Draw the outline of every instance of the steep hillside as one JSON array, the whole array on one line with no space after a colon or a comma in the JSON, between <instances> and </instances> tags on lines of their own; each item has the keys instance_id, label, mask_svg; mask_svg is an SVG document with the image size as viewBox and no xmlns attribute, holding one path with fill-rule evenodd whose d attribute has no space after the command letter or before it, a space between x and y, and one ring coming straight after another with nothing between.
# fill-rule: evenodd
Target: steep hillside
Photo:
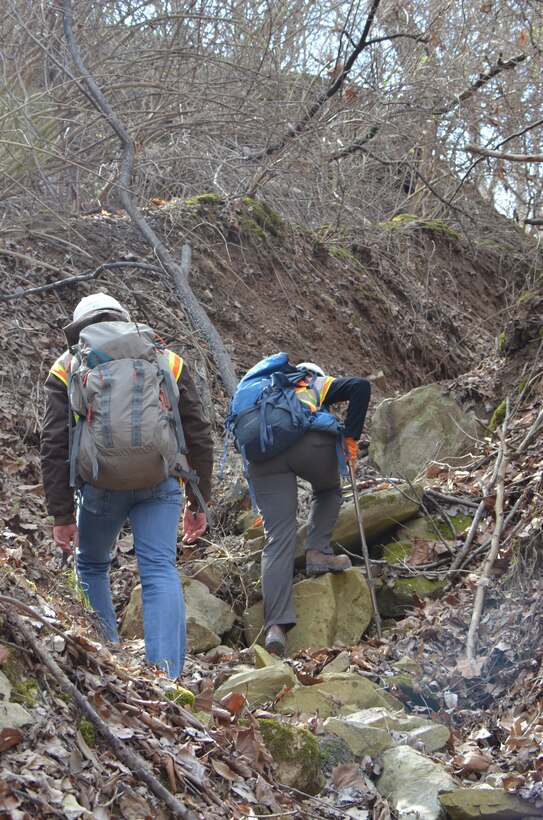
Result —
<instances>
[{"instance_id":1,"label":"steep hillside","mask_svg":"<svg viewBox=\"0 0 543 820\"><path fill-rule=\"evenodd\" d=\"M211 706L213 685L249 659L241 641L227 662L188 658L186 680L202 712L213 713L214 726L208 734L198 719L165 703L155 675L141 665L141 644L113 656L85 640L88 618L69 586L69 575L54 546L44 505L38 456L43 382L50 364L64 347L62 330L80 296L102 287L127 305L135 317L155 326L169 345L186 356L201 383L220 444L227 397L211 355L188 324L171 282L159 274L130 268L130 261L157 262L123 213L101 213L66 221L34 218L5 224L0 250L3 279L0 307L1 439L3 452L0 611L4 641L20 673L38 683L39 693L18 693L28 707L35 706L38 722L21 733L0 736L9 783L9 816L23 820L37 806L41 816L88 817L71 799L110 806L110 817L166 817L166 804L174 816L205 818L249 816L253 812L337 818L347 815L336 806L338 790L329 785L324 799L299 807L298 797L274 782L268 754L250 716L237 723L238 703ZM332 373L376 376L366 435L371 437L371 411L382 398L434 381L447 382L461 402L474 408L484 421L507 396L515 400L526 383L534 384L525 409L517 418L514 441L531 429L540 406L541 265L536 244L504 220L467 238L441 222L423 222L407 215L365 231L356 243L342 244L340 231L329 226L314 234L286 224L263 203L247 201L227 204L208 196L195 200L151 205L144 214L178 259L185 240L192 245L191 285L224 339L239 373L271 351L286 350L293 360L315 360ZM474 582L469 578L441 601L419 606L381 646L370 637L357 655L357 664L372 680L386 681L401 654L415 658L422 668L421 697L455 735L442 763L469 782L476 778L472 755L476 737L489 742L485 760L507 772L522 764L511 723L516 708L525 710L537 731L540 669L539 631L528 627L540 621L539 564L535 557L541 537L529 529L515 556L509 546L500 570L516 561L505 592L496 593L480 639L493 649L490 673L469 680L459 664L473 601ZM112 736L94 752L82 735L83 691L107 725L152 765L158 779L145 790L138 762L122 756ZM537 521L540 464L532 451L510 464L511 502ZM496 457L494 446L468 476L453 477L444 490L478 493ZM122 556L115 577L115 592L125 602L135 580L134 560ZM302 653L296 664L300 680L315 676L338 648L312 656ZM240 542L225 525L214 532L206 549L226 557ZM351 816L392 817L384 801L373 793L355 799L375 812ZM174 766L167 751L173 727L184 739ZM127 269L88 278L100 264L125 260ZM191 815L162 792L164 783L181 793ZM43 631L48 651L42 655L29 626ZM480 708L492 708L486 736L479 727ZM526 789L537 781L537 766L526 763ZM56 652L69 677L68 682L55 666ZM217 483L216 506L229 489ZM0 663L5 664L9 653L1 646ZM69 754L70 781L64 778Z\"/></svg>"}]
</instances>

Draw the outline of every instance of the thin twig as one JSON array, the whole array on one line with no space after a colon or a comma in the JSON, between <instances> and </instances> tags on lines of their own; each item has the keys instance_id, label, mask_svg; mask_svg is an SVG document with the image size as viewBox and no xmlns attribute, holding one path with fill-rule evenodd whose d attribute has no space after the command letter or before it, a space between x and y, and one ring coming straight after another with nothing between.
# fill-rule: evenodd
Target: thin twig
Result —
<instances>
[{"instance_id":1,"label":"thin twig","mask_svg":"<svg viewBox=\"0 0 543 820\"><path fill-rule=\"evenodd\" d=\"M506 435L509 416L509 399L507 399L506 410L506 416L500 434L500 450L499 467L496 482L495 523L490 550L481 570L476 591L473 613L468 631L466 650L467 657L473 668L476 664L476 656L477 634L483 610L485 595L485 590L490 578L490 574L499 551L501 535L503 531L505 482L505 476L507 464L507 456Z\"/></svg>"}]
</instances>

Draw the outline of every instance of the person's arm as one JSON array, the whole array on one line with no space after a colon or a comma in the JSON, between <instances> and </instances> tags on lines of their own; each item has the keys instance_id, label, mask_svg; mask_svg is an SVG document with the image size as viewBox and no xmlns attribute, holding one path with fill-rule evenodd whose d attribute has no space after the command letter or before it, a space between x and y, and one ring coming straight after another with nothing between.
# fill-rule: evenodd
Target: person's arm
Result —
<instances>
[{"instance_id":1,"label":"person's arm","mask_svg":"<svg viewBox=\"0 0 543 820\"><path fill-rule=\"evenodd\" d=\"M367 379L356 377L340 377L333 380L323 401L323 407L327 408L331 405L342 402L348 402L348 406L344 426L344 437L352 437L357 442L361 435L370 399L371 393L371 384Z\"/></svg>"},{"instance_id":2,"label":"person's arm","mask_svg":"<svg viewBox=\"0 0 543 820\"><path fill-rule=\"evenodd\" d=\"M185 363L178 381L179 393L179 409L191 467L195 470L199 478L199 488L205 502L209 501L211 494L213 463L213 450L212 427L211 423L206 416L201 399L186 364ZM194 499L189 485L188 490L188 506L195 512L198 508L198 502Z\"/></svg>"},{"instance_id":3,"label":"person's arm","mask_svg":"<svg viewBox=\"0 0 543 820\"><path fill-rule=\"evenodd\" d=\"M55 526L70 525L75 523L74 502L74 495L69 483L69 475L68 452L69 448L68 425L68 398L66 385L55 375L49 374L45 383L45 415L41 435L40 452L44 489L48 513L54 517Z\"/></svg>"}]
</instances>

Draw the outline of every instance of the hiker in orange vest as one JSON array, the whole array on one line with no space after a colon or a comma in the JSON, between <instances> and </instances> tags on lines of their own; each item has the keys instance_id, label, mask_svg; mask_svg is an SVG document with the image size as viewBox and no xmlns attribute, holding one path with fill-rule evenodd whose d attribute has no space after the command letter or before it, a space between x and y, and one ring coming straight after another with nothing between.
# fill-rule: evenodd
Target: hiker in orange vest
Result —
<instances>
[{"instance_id":1,"label":"hiker in orange vest","mask_svg":"<svg viewBox=\"0 0 543 820\"><path fill-rule=\"evenodd\" d=\"M179 475L161 453L160 470L164 479L145 487L127 471L113 488L107 486L108 475L100 481L102 468L110 457L110 467L115 468L116 461L107 447L103 450L104 464L96 465L96 477L74 478L76 467L75 434L72 400L72 385L76 380L81 334L127 332L134 328L133 336L138 339L144 326L131 323L128 311L114 298L104 293L95 293L81 299L74 310L73 321L64 328L69 348L52 366L45 383L46 408L41 438L41 460L48 513L54 518L53 539L65 553L72 554L74 546L76 565L83 589L98 617L100 631L112 642L118 642L119 638L109 579L113 547L120 531L128 518L131 526L142 589L146 659L174 678L181 674L185 655L186 635L184 600L176 563L178 530L183 501L183 487ZM156 412L163 415L167 407L172 416L181 416L191 469L200 477L195 491L187 482L183 527L183 543L194 543L206 530L206 518L197 497L205 504L210 498L213 455L211 428L188 368L180 356L153 342L148 345L151 352L148 371L138 358L123 358L130 368L128 380L134 383L121 397L115 393L116 361L99 349L89 352L87 374L98 373L98 386L110 384L111 395L103 394L98 435L105 435L122 412L126 412L128 429L133 423L132 444L141 435L147 406L145 389L156 390ZM95 405L89 401L88 413L79 418L85 428L79 439L83 448L84 435L91 436L90 427ZM158 378L167 379L171 395L179 398L170 402L164 392L158 393ZM98 356L100 367L91 365L91 354ZM143 481L150 474L141 460ZM163 426L168 429L173 425L166 419Z\"/></svg>"},{"instance_id":2,"label":"hiker in orange vest","mask_svg":"<svg viewBox=\"0 0 543 820\"><path fill-rule=\"evenodd\" d=\"M328 572L342 572L352 565L347 555L334 555L330 541L341 503L341 483L336 445L338 438L324 431L310 429L287 449L268 460L257 462L248 460L248 476L264 524L265 544L262 556L262 582L264 609L265 649L282 658L285 651L287 631L296 624L292 588L293 567L297 527L297 477L308 481L312 488L311 504L306 532L306 569L309 575L318 575ZM359 440L363 427L371 393L371 383L364 378L327 376L319 366L311 362L297 364L297 369L311 372L316 378L309 388L302 381L296 389L297 398L310 405L313 411L341 402L348 402L344 428L346 458L356 463Z\"/></svg>"}]
</instances>

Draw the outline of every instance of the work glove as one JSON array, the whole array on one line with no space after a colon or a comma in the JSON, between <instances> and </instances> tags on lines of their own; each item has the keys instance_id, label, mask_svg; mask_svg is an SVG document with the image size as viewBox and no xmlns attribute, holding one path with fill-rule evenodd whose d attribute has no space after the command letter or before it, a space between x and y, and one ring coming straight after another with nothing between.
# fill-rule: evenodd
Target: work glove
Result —
<instances>
[{"instance_id":1,"label":"work glove","mask_svg":"<svg viewBox=\"0 0 543 820\"><path fill-rule=\"evenodd\" d=\"M347 436L344 438L343 449L344 454L347 461L352 463L354 471L356 467L358 455L358 442L353 438L355 437Z\"/></svg>"},{"instance_id":2,"label":"work glove","mask_svg":"<svg viewBox=\"0 0 543 820\"><path fill-rule=\"evenodd\" d=\"M55 542L63 551L69 555L73 555L73 547L78 548L78 529L75 523L70 524L56 525L53 528L53 538Z\"/></svg>"},{"instance_id":3,"label":"work glove","mask_svg":"<svg viewBox=\"0 0 543 820\"><path fill-rule=\"evenodd\" d=\"M196 542L199 537L205 533L207 526L207 521L205 513L201 512L193 513L187 506L185 509L183 519L183 532L182 543L187 544L192 544Z\"/></svg>"}]
</instances>

